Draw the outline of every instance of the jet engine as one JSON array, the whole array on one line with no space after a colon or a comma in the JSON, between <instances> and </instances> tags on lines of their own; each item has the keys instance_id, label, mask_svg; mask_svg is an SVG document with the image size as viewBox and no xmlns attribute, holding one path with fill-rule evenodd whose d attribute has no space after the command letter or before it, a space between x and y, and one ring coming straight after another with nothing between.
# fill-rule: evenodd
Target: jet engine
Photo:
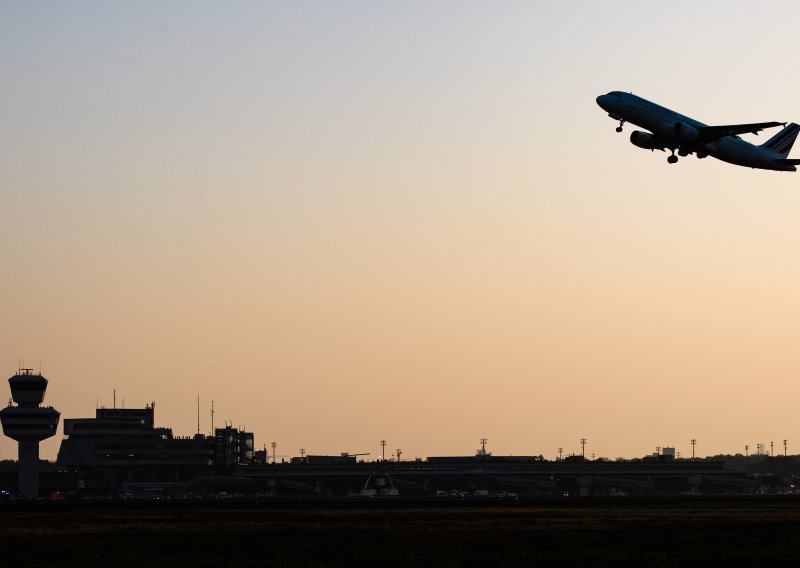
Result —
<instances>
[{"instance_id":1,"label":"jet engine","mask_svg":"<svg viewBox=\"0 0 800 568\"><path fill-rule=\"evenodd\" d=\"M674 127L674 130L677 136L685 140L698 140L700 133L698 129L688 124L680 122L677 122Z\"/></svg>"},{"instance_id":2,"label":"jet engine","mask_svg":"<svg viewBox=\"0 0 800 568\"><path fill-rule=\"evenodd\" d=\"M641 131L632 131L630 138L630 142L634 145L640 148L654 150L656 149L663 150L665 146L655 135Z\"/></svg>"}]
</instances>

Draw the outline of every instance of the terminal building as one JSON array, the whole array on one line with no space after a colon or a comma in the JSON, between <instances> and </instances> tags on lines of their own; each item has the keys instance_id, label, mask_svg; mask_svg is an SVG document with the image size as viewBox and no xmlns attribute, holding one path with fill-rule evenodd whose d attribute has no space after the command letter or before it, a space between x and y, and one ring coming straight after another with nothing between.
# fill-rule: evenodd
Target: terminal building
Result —
<instances>
[{"instance_id":1,"label":"terminal building","mask_svg":"<svg viewBox=\"0 0 800 568\"><path fill-rule=\"evenodd\" d=\"M187 437L174 436L170 428L155 426L155 402L141 408L97 408L94 418L64 419L64 437L57 458L58 465L77 469L81 490L86 494L115 494L119 492L137 494L147 490L160 491L170 487L180 487L192 479L213 474L252 460L253 435L230 427L217 429L214 437L198 434Z\"/></svg>"}]
</instances>

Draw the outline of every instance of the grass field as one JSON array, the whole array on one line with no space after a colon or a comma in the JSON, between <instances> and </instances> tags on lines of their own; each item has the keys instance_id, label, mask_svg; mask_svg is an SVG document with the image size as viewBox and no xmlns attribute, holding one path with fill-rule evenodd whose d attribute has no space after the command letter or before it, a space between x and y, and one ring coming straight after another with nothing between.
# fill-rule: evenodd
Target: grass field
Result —
<instances>
[{"instance_id":1,"label":"grass field","mask_svg":"<svg viewBox=\"0 0 800 568\"><path fill-rule=\"evenodd\" d=\"M649 500L600 500L539 503L511 502L362 501L312 502L225 502L203 503L160 502L56 503L4 503L0 508L0 557L4 566L260 566L375 566L398 567L437 566L756 566L795 565L800 557L800 499L745 499Z\"/></svg>"}]
</instances>

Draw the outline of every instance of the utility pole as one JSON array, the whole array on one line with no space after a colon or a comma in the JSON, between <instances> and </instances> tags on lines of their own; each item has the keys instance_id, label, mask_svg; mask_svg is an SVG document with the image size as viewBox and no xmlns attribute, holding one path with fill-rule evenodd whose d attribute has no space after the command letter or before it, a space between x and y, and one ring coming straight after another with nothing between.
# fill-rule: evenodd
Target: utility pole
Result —
<instances>
[{"instance_id":1,"label":"utility pole","mask_svg":"<svg viewBox=\"0 0 800 568\"><path fill-rule=\"evenodd\" d=\"M302 448L300 450L301 459L304 459L305 455L305 450L306 449Z\"/></svg>"},{"instance_id":2,"label":"utility pole","mask_svg":"<svg viewBox=\"0 0 800 568\"><path fill-rule=\"evenodd\" d=\"M585 446L587 441L586 438L581 438L580 441L582 449L582 458L586 459L585 458Z\"/></svg>"},{"instance_id":3,"label":"utility pole","mask_svg":"<svg viewBox=\"0 0 800 568\"><path fill-rule=\"evenodd\" d=\"M692 438L691 440L692 450L692 460L695 460L695 451L696 439Z\"/></svg>"},{"instance_id":4,"label":"utility pole","mask_svg":"<svg viewBox=\"0 0 800 568\"><path fill-rule=\"evenodd\" d=\"M559 461L562 461L562 456L563 448L561 447L559 447L558 450Z\"/></svg>"},{"instance_id":5,"label":"utility pole","mask_svg":"<svg viewBox=\"0 0 800 568\"><path fill-rule=\"evenodd\" d=\"M398 448L397 450L396 448L397 462L399 462L401 461L402 450Z\"/></svg>"},{"instance_id":6,"label":"utility pole","mask_svg":"<svg viewBox=\"0 0 800 568\"><path fill-rule=\"evenodd\" d=\"M275 441L274 441L269 445L271 445L273 457L273 464L277 463L276 462L276 447L277 445Z\"/></svg>"},{"instance_id":7,"label":"utility pole","mask_svg":"<svg viewBox=\"0 0 800 568\"><path fill-rule=\"evenodd\" d=\"M486 451L485 448L488 441L486 437L480 439L481 447L481 455L484 456L486 455Z\"/></svg>"},{"instance_id":8,"label":"utility pole","mask_svg":"<svg viewBox=\"0 0 800 568\"><path fill-rule=\"evenodd\" d=\"M386 440L381 439L380 444L382 448L381 461L385 461L385 452Z\"/></svg>"}]
</instances>

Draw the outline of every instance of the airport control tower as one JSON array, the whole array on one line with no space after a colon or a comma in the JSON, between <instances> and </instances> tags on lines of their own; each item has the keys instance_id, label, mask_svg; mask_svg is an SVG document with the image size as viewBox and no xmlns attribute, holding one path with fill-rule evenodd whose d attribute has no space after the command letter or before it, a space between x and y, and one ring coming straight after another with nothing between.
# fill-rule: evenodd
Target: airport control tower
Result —
<instances>
[{"instance_id":1,"label":"airport control tower","mask_svg":"<svg viewBox=\"0 0 800 568\"><path fill-rule=\"evenodd\" d=\"M44 397L48 381L40 374L34 374L32 369L20 369L17 374L8 379L15 407L9 401L9 406L0 411L0 419L5 435L18 442L18 494L35 499L39 496L39 442L54 435L58 424L60 413L52 407L40 407Z\"/></svg>"}]
</instances>

